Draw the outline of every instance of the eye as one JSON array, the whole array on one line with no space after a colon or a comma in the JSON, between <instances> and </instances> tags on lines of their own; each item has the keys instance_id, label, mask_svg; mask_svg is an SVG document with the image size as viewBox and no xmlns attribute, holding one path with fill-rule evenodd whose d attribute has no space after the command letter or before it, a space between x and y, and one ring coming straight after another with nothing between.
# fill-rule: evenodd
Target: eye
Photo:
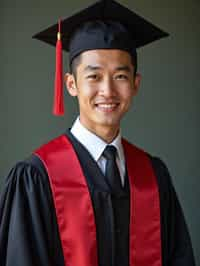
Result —
<instances>
[{"instance_id":1,"label":"eye","mask_svg":"<svg viewBox=\"0 0 200 266\"><path fill-rule=\"evenodd\" d=\"M100 77L96 74L90 74L92 75L88 75L87 78L87 79L92 80L98 80L99 78Z\"/></svg>"},{"instance_id":2,"label":"eye","mask_svg":"<svg viewBox=\"0 0 200 266\"><path fill-rule=\"evenodd\" d=\"M120 74L116 75L115 79L120 80L127 80L128 78L129 77L125 74Z\"/></svg>"}]
</instances>

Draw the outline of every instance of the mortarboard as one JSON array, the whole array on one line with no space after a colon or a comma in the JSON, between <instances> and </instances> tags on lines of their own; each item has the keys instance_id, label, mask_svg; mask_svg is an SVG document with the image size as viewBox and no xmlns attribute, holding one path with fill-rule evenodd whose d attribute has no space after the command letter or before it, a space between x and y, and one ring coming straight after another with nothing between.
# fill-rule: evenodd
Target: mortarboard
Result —
<instances>
[{"instance_id":1,"label":"mortarboard","mask_svg":"<svg viewBox=\"0 0 200 266\"><path fill-rule=\"evenodd\" d=\"M113 0L101 0L69 17L62 20L62 26L60 22L33 36L33 38L40 40L51 45L56 46L56 69L55 88L54 111L54 115L62 115L64 112L63 96L62 49L69 52L69 62L71 63L74 58L81 53L88 50L101 49L119 49L127 51L132 55L136 55L136 49L152 42L168 36L169 34L165 32L132 11Z\"/></svg>"}]
</instances>

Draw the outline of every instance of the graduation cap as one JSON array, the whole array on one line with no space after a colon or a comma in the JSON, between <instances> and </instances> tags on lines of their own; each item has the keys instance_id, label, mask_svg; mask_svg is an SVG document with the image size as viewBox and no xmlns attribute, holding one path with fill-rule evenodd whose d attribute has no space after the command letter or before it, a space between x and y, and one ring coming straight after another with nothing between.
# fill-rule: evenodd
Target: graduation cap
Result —
<instances>
[{"instance_id":1,"label":"graduation cap","mask_svg":"<svg viewBox=\"0 0 200 266\"><path fill-rule=\"evenodd\" d=\"M54 108L53 113L56 115L60 115L64 114L63 93L63 82L62 59L62 50L69 52L69 62L71 63L76 56L87 50L106 49L118 49L127 51L132 55L136 55L136 49L154 41L168 36L169 34L165 32L132 11L113 0L102 0L96 2L90 6L65 19L41 32L32 37L56 47L56 62Z\"/></svg>"}]
</instances>

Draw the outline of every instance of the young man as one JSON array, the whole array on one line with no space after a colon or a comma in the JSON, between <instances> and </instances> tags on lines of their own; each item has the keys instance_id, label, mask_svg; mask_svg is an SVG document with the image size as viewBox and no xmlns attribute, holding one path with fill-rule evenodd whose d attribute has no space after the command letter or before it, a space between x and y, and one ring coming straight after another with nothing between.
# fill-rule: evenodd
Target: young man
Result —
<instances>
[{"instance_id":1,"label":"young man","mask_svg":"<svg viewBox=\"0 0 200 266\"><path fill-rule=\"evenodd\" d=\"M137 72L137 59L136 48L167 35L162 31L135 14L113 1L101 1L62 22L63 46L69 53L71 72L65 75L66 87L71 96L77 97L79 105L79 116L70 130L36 150L30 158L18 164L11 170L1 197L0 206L0 257L2 266L42 266L46 265L107 266L194 266L194 261L190 238L183 214L166 167L161 160L150 155L121 138L120 127L121 120L130 107L138 91L141 77ZM55 44L55 26L35 36L48 43Z\"/></svg>"}]
</instances>

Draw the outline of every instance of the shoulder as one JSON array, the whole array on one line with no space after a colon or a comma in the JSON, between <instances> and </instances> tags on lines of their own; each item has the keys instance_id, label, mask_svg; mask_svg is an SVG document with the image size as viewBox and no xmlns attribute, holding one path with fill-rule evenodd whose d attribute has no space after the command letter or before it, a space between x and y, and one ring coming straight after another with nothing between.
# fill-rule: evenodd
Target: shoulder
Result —
<instances>
[{"instance_id":1,"label":"shoulder","mask_svg":"<svg viewBox=\"0 0 200 266\"><path fill-rule=\"evenodd\" d=\"M153 156L148 152L141 148L130 142L124 138L122 138L122 143L126 154L128 155L129 154L125 151L131 151L133 154L134 152L136 156L140 154L143 155L145 155L146 158L147 156L149 160L150 160L153 167L153 168L158 169L163 171L167 171L167 168L165 164L159 157ZM130 152L129 153L130 154L131 154Z\"/></svg>"},{"instance_id":2,"label":"shoulder","mask_svg":"<svg viewBox=\"0 0 200 266\"><path fill-rule=\"evenodd\" d=\"M10 213L18 212L20 209L20 213L26 211L27 212L35 209L35 207L42 209L43 207L49 210L53 206L52 199L51 190L48 177L40 161L34 156L32 156L26 160L19 162L12 168L7 176L4 180L1 191L0 196L0 217L3 213L6 217L10 217Z\"/></svg>"},{"instance_id":3,"label":"shoulder","mask_svg":"<svg viewBox=\"0 0 200 266\"><path fill-rule=\"evenodd\" d=\"M4 181L5 183L5 187L12 186L21 186L21 188L25 186L30 189L34 185L39 185L45 187L48 181L48 177L45 169L42 163L38 157L34 155L31 155L30 157L22 161L17 162L12 168L7 176Z\"/></svg>"},{"instance_id":4,"label":"shoulder","mask_svg":"<svg viewBox=\"0 0 200 266\"><path fill-rule=\"evenodd\" d=\"M160 172L158 173L164 175L169 175L169 171L164 161L160 158L156 156L152 156L151 154L147 153L148 156L152 164L152 165L156 172Z\"/></svg>"},{"instance_id":5,"label":"shoulder","mask_svg":"<svg viewBox=\"0 0 200 266\"><path fill-rule=\"evenodd\" d=\"M71 144L66 134L61 134L63 135L58 136L53 139L50 140L42 145L36 149L35 148L34 154L41 155L47 155L53 153L58 152L63 149L69 148Z\"/></svg>"},{"instance_id":6,"label":"shoulder","mask_svg":"<svg viewBox=\"0 0 200 266\"><path fill-rule=\"evenodd\" d=\"M171 179L169 171L164 161L158 157L156 156L151 155L150 153L139 147L131 143L125 139L122 139L122 142L125 149L125 153L125 154L129 155L130 154L134 154L137 156L143 155L147 158L148 158L150 162L156 177L159 185L163 187L167 187L167 188L172 185L171 183ZM129 153L126 152L127 151L129 151Z\"/></svg>"},{"instance_id":7,"label":"shoulder","mask_svg":"<svg viewBox=\"0 0 200 266\"><path fill-rule=\"evenodd\" d=\"M122 138L122 143L125 150L127 149L131 150L130 149L138 153L140 153L146 155L150 160L153 167L157 171L161 172L165 174L169 173L166 165L159 157L153 156L148 152L141 148L130 142L124 138Z\"/></svg>"}]
</instances>

